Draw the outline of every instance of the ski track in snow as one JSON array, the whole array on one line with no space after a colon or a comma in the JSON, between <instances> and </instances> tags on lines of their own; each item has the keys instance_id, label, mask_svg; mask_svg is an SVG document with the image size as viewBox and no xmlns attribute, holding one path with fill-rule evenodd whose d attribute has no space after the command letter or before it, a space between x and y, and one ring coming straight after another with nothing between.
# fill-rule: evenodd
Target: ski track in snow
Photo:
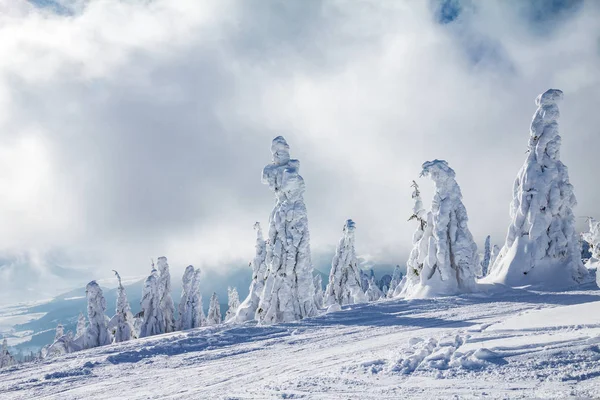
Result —
<instances>
[{"instance_id":1,"label":"ski track in snow","mask_svg":"<svg viewBox=\"0 0 600 400\"><path fill-rule=\"evenodd\" d=\"M322 315L296 323L260 327L253 324L209 327L146 338L69 354L63 357L10 367L0 371L0 399L112 399L116 398L139 399L285 399L512 398L600 398L600 292L589 285L575 292L539 293L516 290L484 297L476 295L411 301L396 300L344 307L344 311ZM565 318L575 313L578 318Z\"/></svg>"}]
</instances>

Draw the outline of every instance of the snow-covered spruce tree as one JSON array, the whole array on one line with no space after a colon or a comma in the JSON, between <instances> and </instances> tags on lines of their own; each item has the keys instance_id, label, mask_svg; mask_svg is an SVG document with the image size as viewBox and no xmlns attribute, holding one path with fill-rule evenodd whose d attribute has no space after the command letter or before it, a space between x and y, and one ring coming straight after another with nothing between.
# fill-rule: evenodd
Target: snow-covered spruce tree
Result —
<instances>
[{"instance_id":1,"label":"snow-covered spruce tree","mask_svg":"<svg viewBox=\"0 0 600 400\"><path fill-rule=\"evenodd\" d=\"M141 313L143 320L140 326L139 333L139 337L145 337L163 333L160 329L159 318L159 308L160 298L158 286L158 273L153 264L152 265L152 272L145 281L142 293L141 306Z\"/></svg>"},{"instance_id":2,"label":"snow-covered spruce tree","mask_svg":"<svg viewBox=\"0 0 600 400\"><path fill-rule=\"evenodd\" d=\"M68 332L59 336L57 331L56 337L54 341L51 345L47 347L45 353L45 357L54 357L70 353L81 350L83 342L83 337L78 338L78 340L74 340L72 332Z\"/></svg>"},{"instance_id":3,"label":"snow-covered spruce tree","mask_svg":"<svg viewBox=\"0 0 600 400\"><path fill-rule=\"evenodd\" d=\"M377 285L374 276L372 276L369 281L369 286L366 293L366 298L367 296L368 301L376 301L383 297L383 293L382 292Z\"/></svg>"},{"instance_id":4,"label":"snow-covered spruce tree","mask_svg":"<svg viewBox=\"0 0 600 400\"><path fill-rule=\"evenodd\" d=\"M396 265L393 272L389 287L386 293L386 297L391 298L394 296L394 292L400 283L402 279L402 274L401 269L399 265Z\"/></svg>"},{"instance_id":5,"label":"snow-covered spruce tree","mask_svg":"<svg viewBox=\"0 0 600 400\"><path fill-rule=\"evenodd\" d=\"M267 245L266 265L268 274L256 316L260 324L268 324L293 321L312 316L316 314L317 307L314 301L314 290L307 213L303 198L305 187L304 180L299 174L299 161L290 158L289 147L284 138L280 136L273 140L271 150L273 155L272 162L263 169L262 180L275 193L276 203L269 219L269 239Z\"/></svg>"},{"instance_id":6,"label":"snow-covered spruce tree","mask_svg":"<svg viewBox=\"0 0 600 400\"><path fill-rule=\"evenodd\" d=\"M192 328L195 328L203 326L207 324L206 318L203 307L203 301L202 296L200 292L200 278L201 272L200 268L197 268L194 273L194 276L192 284Z\"/></svg>"},{"instance_id":7,"label":"snow-covered spruce tree","mask_svg":"<svg viewBox=\"0 0 600 400\"><path fill-rule=\"evenodd\" d=\"M206 324L210 326L220 324L222 321L220 306L217 294L213 291L210 301Z\"/></svg>"},{"instance_id":8,"label":"snow-covered spruce tree","mask_svg":"<svg viewBox=\"0 0 600 400\"><path fill-rule=\"evenodd\" d=\"M462 202L462 195L459 187L455 179L455 173L445 160L435 160L423 163L421 175L430 177L434 181L435 190L432 206L419 246L419 253L414 263L408 267L418 274L419 283L410 287L409 297L422 297L444 295L450 295L462 292L472 292L475 288L475 277L478 267L478 258L477 247L468 228L468 218L466 210ZM425 249L425 257L421 252ZM424 261L421 267L420 260Z\"/></svg>"},{"instance_id":9,"label":"snow-covered spruce tree","mask_svg":"<svg viewBox=\"0 0 600 400\"><path fill-rule=\"evenodd\" d=\"M0 368L8 367L16 364L16 360L14 358L10 353L8 350L7 340L8 339L4 338L2 344L2 346L0 350Z\"/></svg>"},{"instance_id":10,"label":"snow-covered spruce tree","mask_svg":"<svg viewBox=\"0 0 600 400\"><path fill-rule=\"evenodd\" d=\"M483 277L487 276L490 263L491 255L490 239L491 239L490 235L488 235L485 240L483 257L481 261L481 277Z\"/></svg>"},{"instance_id":11,"label":"snow-covered spruce tree","mask_svg":"<svg viewBox=\"0 0 600 400\"><path fill-rule=\"evenodd\" d=\"M588 261L588 266L594 265L600 262L600 221L598 221L593 218L588 218L589 231L582 234L582 239L586 241L589 245L591 253L591 257ZM600 275L597 272L597 276Z\"/></svg>"},{"instance_id":12,"label":"snow-covered spruce tree","mask_svg":"<svg viewBox=\"0 0 600 400\"><path fill-rule=\"evenodd\" d=\"M171 280L169 268L166 257L163 256L158 258L157 263L159 273L158 288L160 301L159 302L159 315L158 313L159 328L161 333L169 333L175 331L175 309L171 294Z\"/></svg>"},{"instance_id":13,"label":"snow-covered spruce tree","mask_svg":"<svg viewBox=\"0 0 600 400\"><path fill-rule=\"evenodd\" d=\"M407 272L403 284L398 286L394 292L393 297L401 296L406 297L415 294L420 287L421 277L420 277L424 262L429 246L429 238L433 235L432 228L432 214L424 209L418 184L414 180L411 186L413 189L412 198L414 203L412 213L408 221L415 220L417 223L417 228L413 234L412 241L413 247L411 250L407 264Z\"/></svg>"},{"instance_id":14,"label":"snow-covered spruce tree","mask_svg":"<svg viewBox=\"0 0 600 400\"><path fill-rule=\"evenodd\" d=\"M124 287L122 284L121 278L117 271L113 270L118 280L116 312L109 325L114 333L114 342L122 342L137 338L138 336L134 326L134 320Z\"/></svg>"},{"instance_id":15,"label":"snow-covered spruce tree","mask_svg":"<svg viewBox=\"0 0 600 400\"><path fill-rule=\"evenodd\" d=\"M314 275L313 282L315 289L315 303L319 308L324 306L324 293L322 285L322 278L321 274L319 274L315 276Z\"/></svg>"},{"instance_id":16,"label":"snow-covered spruce tree","mask_svg":"<svg viewBox=\"0 0 600 400\"><path fill-rule=\"evenodd\" d=\"M230 321L235 318L238 309L240 305L239 296L236 288L228 287L228 310L226 311L225 320L226 322Z\"/></svg>"},{"instance_id":17,"label":"snow-covered spruce tree","mask_svg":"<svg viewBox=\"0 0 600 400\"><path fill-rule=\"evenodd\" d=\"M80 313L78 319L75 338L82 337L83 337L85 333L86 329L86 320L83 313Z\"/></svg>"},{"instance_id":18,"label":"snow-covered spruce tree","mask_svg":"<svg viewBox=\"0 0 600 400\"><path fill-rule=\"evenodd\" d=\"M89 323L86 332L85 338L83 342L84 348L90 348L107 345L111 343L112 339L108 329L108 318L105 314L106 310L106 301L103 295L103 293L96 281L91 281L86 287L88 321Z\"/></svg>"},{"instance_id":19,"label":"snow-covered spruce tree","mask_svg":"<svg viewBox=\"0 0 600 400\"><path fill-rule=\"evenodd\" d=\"M259 222L255 222L254 227L256 234L255 255L252 261L249 265L252 270L252 278L249 289L249 294L239 307L237 312L236 319L237 323L241 323L255 319L256 312L258 308L264 287L266 268L265 259L266 261L266 243L264 239L261 227Z\"/></svg>"},{"instance_id":20,"label":"snow-covered spruce tree","mask_svg":"<svg viewBox=\"0 0 600 400\"><path fill-rule=\"evenodd\" d=\"M355 251L355 234L356 224L351 220L347 220L344 225L341 238L336 248L335 254L332 260L332 264L329 277L329 281L324 294L324 305L327 307L337 303L341 306L349 304L364 303L368 300L361 287L360 276L360 271Z\"/></svg>"},{"instance_id":21,"label":"snow-covered spruce tree","mask_svg":"<svg viewBox=\"0 0 600 400\"><path fill-rule=\"evenodd\" d=\"M55 331L55 341L64 335L64 326L60 323L58 323L58 324Z\"/></svg>"},{"instance_id":22,"label":"snow-covered spruce tree","mask_svg":"<svg viewBox=\"0 0 600 400\"><path fill-rule=\"evenodd\" d=\"M193 265L188 265L185 270L182 279L182 290L181 297L178 308L179 308L179 317L177 321L177 330L186 330L194 328L193 323L194 318L193 313L193 288L195 271Z\"/></svg>"},{"instance_id":23,"label":"snow-covered spruce tree","mask_svg":"<svg viewBox=\"0 0 600 400\"><path fill-rule=\"evenodd\" d=\"M536 102L537 108L531 124L527 158L514 183L513 190L513 198L510 209L511 221L505 243L494 264L488 281L506 284L510 286L520 286L526 284L536 284L546 286L565 286L581 281L587 272L582 263L578 248L578 239L574 224L574 215L572 209L577 203L569 180L567 167L560 161L561 138L558 128L559 111L557 103L563 96L562 90L550 89L537 97Z\"/></svg>"}]
</instances>

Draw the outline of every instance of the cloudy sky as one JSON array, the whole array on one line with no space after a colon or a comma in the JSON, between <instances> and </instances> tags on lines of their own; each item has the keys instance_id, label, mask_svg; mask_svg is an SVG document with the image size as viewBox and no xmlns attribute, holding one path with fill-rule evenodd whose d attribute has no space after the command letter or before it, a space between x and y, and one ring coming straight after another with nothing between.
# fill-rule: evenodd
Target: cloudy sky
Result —
<instances>
[{"instance_id":1,"label":"cloudy sky","mask_svg":"<svg viewBox=\"0 0 600 400\"><path fill-rule=\"evenodd\" d=\"M496 244L504 243L513 180L524 159L535 96L553 86L566 93L561 109L562 158L569 169L579 203L576 216L600 215L600 189L595 172L600 141L600 5L597 1L341 0L280 1L188 0L0 0L0 302L38 298L75 282L109 277L113 268L131 277L148 272L149 258L167 254L177 277L188 263L223 271L245 266L253 254L255 220L266 224L275 197L260 181L261 170L270 160L270 139L285 135L304 175L315 266L325 269L346 218L357 221L357 252L374 264L403 264L411 247L411 179L418 179L422 161L445 158L456 171L470 219L470 227L480 246L488 233ZM419 178L427 206L432 192L432 182Z\"/></svg>"}]
</instances>

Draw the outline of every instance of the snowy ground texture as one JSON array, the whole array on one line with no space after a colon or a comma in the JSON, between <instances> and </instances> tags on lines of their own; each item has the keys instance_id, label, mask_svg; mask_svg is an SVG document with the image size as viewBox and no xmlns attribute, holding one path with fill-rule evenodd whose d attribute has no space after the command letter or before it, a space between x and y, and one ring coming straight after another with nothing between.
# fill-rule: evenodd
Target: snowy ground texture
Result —
<instances>
[{"instance_id":1,"label":"snowy ground texture","mask_svg":"<svg viewBox=\"0 0 600 400\"><path fill-rule=\"evenodd\" d=\"M263 327L252 325L209 327L159 336L78 352L59 358L0 370L0 399L113 399L117 398L138 399L386 399L415 398L427 399L448 398L600 398L600 291L591 283L567 292L544 293L515 289L487 294L410 301L394 300L348 307L341 311L294 323Z\"/></svg>"}]
</instances>

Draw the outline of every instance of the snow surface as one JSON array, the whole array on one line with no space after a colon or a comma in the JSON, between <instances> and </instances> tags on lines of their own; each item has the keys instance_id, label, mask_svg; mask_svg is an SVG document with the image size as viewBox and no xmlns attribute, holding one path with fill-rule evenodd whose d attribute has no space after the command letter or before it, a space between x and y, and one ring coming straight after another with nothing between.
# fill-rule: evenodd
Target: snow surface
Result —
<instances>
[{"instance_id":1,"label":"snow surface","mask_svg":"<svg viewBox=\"0 0 600 400\"><path fill-rule=\"evenodd\" d=\"M600 290L591 282L568 292L535 292L489 285L481 287L488 292L434 299L392 300L343 307L343 311L333 312L291 323L258 326L253 322L240 325L226 324L167 334L90 349L38 362L13 366L0 370L1 399L81 399L85 398L106 399L122 398L135 399L337 399L540 398L600 398Z\"/></svg>"}]
</instances>

